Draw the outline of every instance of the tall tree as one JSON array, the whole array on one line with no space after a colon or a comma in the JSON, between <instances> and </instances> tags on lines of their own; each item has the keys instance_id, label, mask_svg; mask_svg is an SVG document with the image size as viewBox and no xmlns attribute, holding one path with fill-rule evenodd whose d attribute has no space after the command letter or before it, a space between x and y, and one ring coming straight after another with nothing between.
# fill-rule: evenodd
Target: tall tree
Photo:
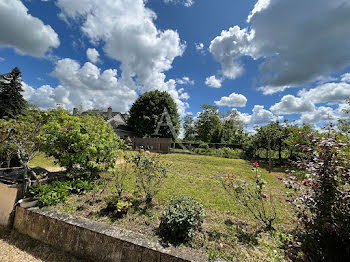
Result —
<instances>
[{"instance_id":1,"label":"tall tree","mask_svg":"<svg viewBox=\"0 0 350 262\"><path fill-rule=\"evenodd\" d=\"M166 92L156 90L154 91L147 92L139 96L139 97L133 104L129 112L130 116L128 120L128 124L134 131L138 136L142 137L147 136L151 136L155 135L156 128L160 126L156 136L161 137L173 137L172 131L169 125L168 120L170 120L175 132L177 137L180 126L180 122L179 115L177 111L177 106L170 94ZM159 122L162 120L162 123Z\"/></svg>"},{"instance_id":2,"label":"tall tree","mask_svg":"<svg viewBox=\"0 0 350 262\"><path fill-rule=\"evenodd\" d=\"M219 113L218 108L219 107L205 104L200 107L203 109L199 114L196 122L195 123L195 128L197 133L198 139L204 142L216 142L218 139L217 134L218 136L218 132L221 128L221 121L219 117ZM215 141L213 141L214 138Z\"/></svg>"},{"instance_id":3,"label":"tall tree","mask_svg":"<svg viewBox=\"0 0 350 262\"><path fill-rule=\"evenodd\" d=\"M242 121L239 116L238 111L235 109L230 110L230 111L223 115L222 120L222 142L231 144L235 144L240 145L243 143L244 129L244 125Z\"/></svg>"},{"instance_id":4,"label":"tall tree","mask_svg":"<svg viewBox=\"0 0 350 262\"><path fill-rule=\"evenodd\" d=\"M4 75L0 75L0 118L8 117L9 118L13 118L18 115L22 113L26 105L26 102L23 97L21 93L23 91L22 87L21 72L16 66L9 74Z\"/></svg>"},{"instance_id":5,"label":"tall tree","mask_svg":"<svg viewBox=\"0 0 350 262\"><path fill-rule=\"evenodd\" d=\"M185 142L186 141L191 141L195 140L196 130L195 132L194 121L192 114L188 114L184 117L183 121L184 137Z\"/></svg>"}]
</instances>

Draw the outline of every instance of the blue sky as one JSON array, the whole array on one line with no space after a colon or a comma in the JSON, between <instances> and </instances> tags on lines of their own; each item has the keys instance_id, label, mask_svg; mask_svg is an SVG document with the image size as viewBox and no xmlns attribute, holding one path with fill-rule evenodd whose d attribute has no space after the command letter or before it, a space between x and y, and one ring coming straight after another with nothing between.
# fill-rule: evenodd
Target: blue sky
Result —
<instances>
[{"instance_id":1,"label":"blue sky","mask_svg":"<svg viewBox=\"0 0 350 262\"><path fill-rule=\"evenodd\" d=\"M17 65L23 73L24 97L45 109L55 107L57 103L62 104L69 110L82 104L84 109L113 107L116 111L127 111L138 95L146 91L157 89L169 92L177 103L181 116L187 113L198 114L201 104L219 105L220 111L237 110L246 125L264 124L276 117L319 125L329 119L338 119L344 117L342 110L348 106L344 101L350 94L350 0L293 0L219 0L107 0L102 2L97 0L22 0L0 0L0 73L7 73Z\"/></svg>"}]
</instances>

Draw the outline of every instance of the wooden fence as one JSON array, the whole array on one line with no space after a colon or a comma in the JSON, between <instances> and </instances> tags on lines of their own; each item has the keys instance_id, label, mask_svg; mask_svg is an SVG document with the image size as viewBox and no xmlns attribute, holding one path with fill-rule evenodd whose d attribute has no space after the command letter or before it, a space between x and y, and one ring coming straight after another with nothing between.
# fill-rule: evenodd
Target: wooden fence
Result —
<instances>
[{"instance_id":1,"label":"wooden fence","mask_svg":"<svg viewBox=\"0 0 350 262\"><path fill-rule=\"evenodd\" d=\"M142 147L142 148L151 152L164 153L169 153L173 142L171 138L133 138L132 140L133 146L133 150L135 150L138 148Z\"/></svg>"}]
</instances>

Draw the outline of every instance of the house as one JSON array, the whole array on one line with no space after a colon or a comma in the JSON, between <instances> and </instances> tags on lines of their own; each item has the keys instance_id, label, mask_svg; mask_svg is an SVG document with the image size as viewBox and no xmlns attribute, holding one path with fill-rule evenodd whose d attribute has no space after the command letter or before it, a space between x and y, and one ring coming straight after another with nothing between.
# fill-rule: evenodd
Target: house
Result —
<instances>
[{"instance_id":1,"label":"house","mask_svg":"<svg viewBox=\"0 0 350 262\"><path fill-rule=\"evenodd\" d=\"M123 114L119 112L113 112L112 107L108 107L107 112L105 112L97 110L93 110L82 112L81 115L94 114L97 116L101 116L105 119L106 123L111 125L114 131L119 137L123 139L135 137L135 134L127 124L128 116L128 114ZM78 113L78 109L74 107L73 111L73 115L77 115Z\"/></svg>"}]
</instances>

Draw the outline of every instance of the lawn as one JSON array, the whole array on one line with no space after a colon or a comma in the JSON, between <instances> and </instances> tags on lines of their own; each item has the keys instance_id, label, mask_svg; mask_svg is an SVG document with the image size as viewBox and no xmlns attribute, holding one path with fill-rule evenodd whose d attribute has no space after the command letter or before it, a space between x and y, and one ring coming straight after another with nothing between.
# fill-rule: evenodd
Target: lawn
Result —
<instances>
[{"instance_id":1,"label":"lawn","mask_svg":"<svg viewBox=\"0 0 350 262\"><path fill-rule=\"evenodd\" d=\"M264 179L268 182L267 190L272 197L277 209L277 216L276 229L278 233L274 235L261 231L261 225L257 224L245 209L228 196L221 183L221 178L229 175L239 177L247 181L254 182L254 172L252 172L252 163L241 159L231 159L207 156L184 154L167 154L162 157L171 164L169 172L158 195L154 200L152 207L147 207L135 190L135 180L132 176L127 180L124 198L133 203L127 215L120 219L112 218L103 210L106 206L106 198L115 193L111 181L106 188L101 185L85 195L71 195L68 200L57 205L57 209L77 215L104 222L120 227L139 232L157 238L156 231L163 208L171 197L180 194L190 196L204 205L206 215L201 231L194 238L190 245L195 248L201 249L209 254L209 258L222 257L229 260L250 261L282 261L286 260L281 247L280 233L286 234L292 230L295 217L290 206L286 203L284 195L286 191L284 185L278 178L287 175L283 173L273 172L269 174L265 169L261 169L264 175ZM45 158L42 167L49 167L53 164L52 159ZM104 174L102 179L109 180L110 174ZM40 166L40 160L34 158L33 162Z\"/></svg>"}]
</instances>

